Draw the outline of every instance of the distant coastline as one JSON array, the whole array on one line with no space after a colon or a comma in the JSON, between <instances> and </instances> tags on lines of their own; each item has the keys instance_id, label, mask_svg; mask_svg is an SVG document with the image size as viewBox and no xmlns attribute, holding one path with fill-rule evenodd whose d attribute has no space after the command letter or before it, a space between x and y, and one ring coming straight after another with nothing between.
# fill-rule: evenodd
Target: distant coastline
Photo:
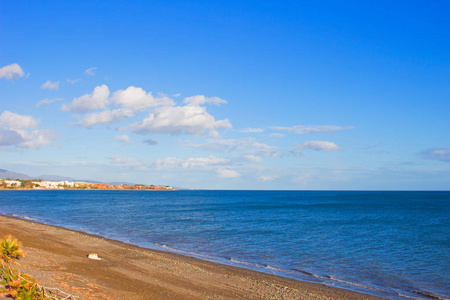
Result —
<instances>
[{"instance_id":1,"label":"distant coastline","mask_svg":"<svg viewBox=\"0 0 450 300\"><path fill-rule=\"evenodd\" d=\"M170 186L157 185L129 184L117 184L95 183L76 181L53 181L37 179L27 180L0 179L0 190L137 190L160 191L162 190L167 191L177 190Z\"/></svg>"}]
</instances>

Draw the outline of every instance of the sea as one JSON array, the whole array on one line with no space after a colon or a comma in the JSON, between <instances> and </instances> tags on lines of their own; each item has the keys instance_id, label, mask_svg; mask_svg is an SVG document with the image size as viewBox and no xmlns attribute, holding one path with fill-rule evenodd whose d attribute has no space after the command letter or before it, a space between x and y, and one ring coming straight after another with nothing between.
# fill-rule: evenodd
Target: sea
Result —
<instances>
[{"instance_id":1,"label":"sea","mask_svg":"<svg viewBox=\"0 0 450 300\"><path fill-rule=\"evenodd\" d=\"M0 213L8 215L94 234L148 248L173 252L221 263L311 282L315 282L393 299L450 299L450 192L412 191L208 191L198 190L160 191L112 191L38 190L22 191L0 191Z\"/></svg>"}]
</instances>

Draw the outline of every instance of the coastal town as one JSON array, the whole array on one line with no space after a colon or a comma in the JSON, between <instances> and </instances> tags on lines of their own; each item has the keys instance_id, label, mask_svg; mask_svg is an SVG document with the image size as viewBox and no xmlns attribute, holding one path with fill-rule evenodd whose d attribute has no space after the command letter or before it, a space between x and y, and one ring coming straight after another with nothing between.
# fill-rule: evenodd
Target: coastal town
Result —
<instances>
[{"instance_id":1,"label":"coastal town","mask_svg":"<svg viewBox=\"0 0 450 300\"><path fill-rule=\"evenodd\" d=\"M169 186L149 185L135 184L118 184L96 183L85 182L65 181L50 181L37 179L35 180L4 179L0 179L0 190L3 189L9 190L14 189L22 189L45 190L175 190L173 187Z\"/></svg>"}]
</instances>

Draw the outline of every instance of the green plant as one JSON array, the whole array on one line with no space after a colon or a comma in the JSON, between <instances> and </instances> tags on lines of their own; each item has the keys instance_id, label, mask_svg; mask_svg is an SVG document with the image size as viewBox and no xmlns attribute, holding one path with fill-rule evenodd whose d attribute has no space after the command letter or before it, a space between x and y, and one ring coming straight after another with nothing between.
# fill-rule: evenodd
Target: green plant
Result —
<instances>
[{"instance_id":1,"label":"green plant","mask_svg":"<svg viewBox=\"0 0 450 300\"><path fill-rule=\"evenodd\" d=\"M13 269L6 267L3 264L1 270L1 279L0 283L5 285L11 283L9 282L17 281L19 277L18 274L19 274L18 271L13 271Z\"/></svg>"},{"instance_id":2,"label":"green plant","mask_svg":"<svg viewBox=\"0 0 450 300\"><path fill-rule=\"evenodd\" d=\"M21 248L22 244L15 238L10 235L6 235L0 244L0 255L2 260L6 262L9 262L13 259L17 259L24 256L24 254Z\"/></svg>"},{"instance_id":3,"label":"green plant","mask_svg":"<svg viewBox=\"0 0 450 300\"><path fill-rule=\"evenodd\" d=\"M30 300L37 299L40 294L36 280L35 280L30 276L26 274L23 274L16 280L9 282L8 285L10 290L10 294L13 298L21 300Z\"/></svg>"},{"instance_id":4,"label":"green plant","mask_svg":"<svg viewBox=\"0 0 450 300\"><path fill-rule=\"evenodd\" d=\"M40 298L42 299L40 296L37 285L33 285L35 286L28 287L23 289L17 294L16 299L17 300L35 300Z\"/></svg>"},{"instance_id":5,"label":"green plant","mask_svg":"<svg viewBox=\"0 0 450 300\"><path fill-rule=\"evenodd\" d=\"M44 290L38 286L37 282L29 275L25 274L19 275L20 273L18 271L4 265L0 266L0 275L2 279L0 283L7 286L7 289L4 288L0 289L0 293L8 292L11 297L17 300L28 300L41 299L47 300L54 299L50 292L44 292Z\"/></svg>"}]
</instances>

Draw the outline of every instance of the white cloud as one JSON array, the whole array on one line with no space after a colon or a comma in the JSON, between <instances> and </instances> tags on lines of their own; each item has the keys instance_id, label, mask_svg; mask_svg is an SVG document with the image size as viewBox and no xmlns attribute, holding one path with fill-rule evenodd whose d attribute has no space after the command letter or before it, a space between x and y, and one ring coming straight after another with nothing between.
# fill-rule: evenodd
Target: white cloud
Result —
<instances>
[{"instance_id":1,"label":"white cloud","mask_svg":"<svg viewBox=\"0 0 450 300\"><path fill-rule=\"evenodd\" d=\"M73 85L78 82L83 81L80 79L71 79L69 78L65 81Z\"/></svg>"},{"instance_id":2,"label":"white cloud","mask_svg":"<svg viewBox=\"0 0 450 300\"><path fill-rule=\"evenodd\" d=\"M176 168L193 170L214 171L219 177L224 178L232 178L239 177L242 175L234 170L230 169L225 165L229 163L229 159L221 158L213 156L209 156L207 157L191 157L184 159L177 158L173 157L169 157L162 159L158 159L154 164L157 170L160 170L170 168Z\"/></svg>"},{"instance_id":3,"label":"white cloud","mask_svg":"<svg viewBox=\"0 0 450 300\"><path fill-rule=\"evenodd\" d=\"M264 132L264 129L260 128L247 128L239 130L240 132L245 133L260 133Z\"/></svg>"},{"instance_id":4,"label":"white cloud","mask_svg":"<svg viewBox=\"0 0 450 300\"><path fill-rule=\"evenodd\" d=\"M0 147L11 146L22 148L38 148L48 144L57 138L56 137L55 133L49 130L39 130L35 129L40 121L30 116L20 115L5 110L0 116Z\"/></svg>"},{"instance_id":5,"label":"white cloud","mask_svg":"<svg viewBox=\"0 0 450 300\"><path fill-rule=\"evenodd\" d=\"M116 123L121 121L127 118L134 117L134 112L129 109L119 108L121 109L110 110L106 110L96 113L91 113L84 116L78 123L78 124L86 127L90 127L96 125Z\"/></svg>"},{"instance_id":6,"label":"white cloud","mask_svg":"<svg viewBox=\"0 0 450 300\"><path fill-rule=\"evenodd\" d=\"M14 63L0 68L0 78L15 79L19 78L24 76L24 73L20 66L16 63Z\"/></svg>"},{"instance_id":7,"label":"white cloud","mask_svg":"<svg viewBox=\"0 0 450 300\"><path fill-rule=\"evenodd\" d=\"M139 161L133 158L121 156L110 156L111 164L135 170L145 170L159 171L176 170L180 172L184 170L188 170L191 177L193 171L199 171L214 172L219 178L232 178L241 177L240 173L230 168L228 165L231 160L214 156L202 157L190 157L186 158L168 157L157 159L153 161Z\"/></svg>"},{"instance_id":8,"label":"white cloud","mask_svg":"<svg viewBox=\"0 0 450 300\"><path fill-rule=\"evenodd\" d=\"M15 130L36 128L39 122L40 121L36 119L31 116L21 115L7 111L4 111L0 116L0 126L9 128Z\"/></svg>"},{"instance_id":9,"label":"white cloud","mask_svg":"<svg viewBox=\"0 0 450 300\"><path fill-rule=\"evenodd\" d=\"M42 84L40 88L42 89L57 90L59 89L59 81L57 82L53 82L49 80L48 80L43 84Z\"/></svg>"},{"instance_id":10,"label":"white cloud","mask_svg":"<svg viewBox=\"0 0 450 300\"><path fill-rule=\"evenodd\" d=\"M258 163L262 161L263 160L259 157L254 155L244 155L242 158L248 162L253 163Z\"/></svg>"},{"instance_id":11,"label":"white cloud","mask_svg":"<svg viewBox=\"0 0 450 300\"><path fill-rule=\"evenodd\" d=\"M209 140L204 144L195 144L187 142L183 145L187 147L197 148L210 151L219 152L228 152L250 148L263 149L267 150L275 148L271 146L263 143L258 142L253 138L247 138L243 139L213 139Z\"/></svg>"},{"instance_id":12,"label":"white cloud","mask_svg":"<svg viewBox=\"0 0 450 300\"><path fill-rule=\"evenodd\" d=\"M187 97L182 101L188 105L192 105L197 106L204 104L212 104L216 105L225 104L227 103L227 101L218 97L207 97L203 95L197 95L193 96Z\"/></svg>"},{"instance_id":13,"label":"white cloud","mask_svg":"<svg viewBox=\"0 0 450 300\"><path fill-rule=\"evenodd\" d=\"M124 90L119 90L114 93L112 99L115 105L134 109L139 110L150 107L161 106L170 106L174 105L174 101L168 97L164 95L160 97L154 97L151 92L146 93L143 89L138 87L131 86Z\"/></svg>"},{"instance_id":14,"label":"white cloud","mask_svg":"<svg viewBox=\"0 0 450 300\"><path fill-rule=\"evenodd\" d=\"M278 126L272 127L273 130L286 131L291 132L297 134L318 133L330 133L335 131L348 129L352 129L355 127L351 126L346 126L324 125L307 125L309 126L303 125L297 125L295 126L290 127L286 127Z\"/></svg>"},{"instance_id":15,"label":"white cloud","mask_svg":"<svg viewBox=\"0 0 450 300\"><path fill-rule=\"evenodd\" d=\"M308 149L318 151L324 151L326 152L337 151L341 150L338 145L332 142L324 141L307 141L297 146L298 151L299 150Z\"/></svg>"},{"instance_id":16,"label":"white cloud","mask_svg":"<svg viewBox=\"0 0 450 300\"><path fill-rule=\"evenodd\" d=\"M284 134L280 133L273 133L269 135L269 138L281 138L285 136Z\"/></svg>"},{"instance_id":17,"label":"white cloud","mask_svg":"<svg viewBox=\"0 0 450 300\"><path fill-rule=\"evenodd\" d=\"M221 178L234 178L241 177L241 174L234 170L228 169L217 169L216 171L217 175Z\"/></svg>"},{"instance_id":18,"label":"white cloud","mask_svg":"<svg viewBox=\"0 0 450 300\"><path fill-rule=\"evenodd\" d=\"M191 105L173 107L167 106L156 108L139 123L135 123L121 129L129 129L141 134L152 133L162 133L176 135L185 134L201 136L210 136L217 137L218 135L217 129L228 128L233 128L228 119L216 121L214 117L208 113L204 107Z\"/></svg>"},{"instance_id":19,"label":"white cloud","mask_svg":"<svg viewBox=\"0 0 450 300\"><path fill-rule=\"evenodd\" d=\"M450 148L431 148L426 150L425 150L420 153L421 156L426 159L435 160L446 162L450 162Z\"/></svg>"},{"instance_id":20,"label":"white cloud","mask_svg":"<svg viewBox=\"0 0 450 300\"><path fill-rule=\"evenodd\" d=\"M56 102L61 101L65 98L55 98L53 99L45 99L41 101L36 104L36 107L41 107L39 106L50 104Z\"/></svg>"},{"instance_id":21,"label":"white cloud","mask_svg":"<svg viewBox=\"0 0 450 300\"><path fill-rule=\"evenodd\" d=\"M35 130L31 131L21 130L13 130L4 128L0 128L0 150L2 146L14 146L20 148L28 148L32 149L35 148L39 148L50 143L57 138L53 131L47 130Z\"/></svg>"},{"instance_id":22,"label":"white cloud","mask_svg":"<svg viewBox=\"0 0 450 300\"><path fill-rule=\"evenodd\" d=\"M62 108L65 111L71 110L72 112L81 113L85 113L91 110L100 109L105 108L108 104L108 97L110 93L109 89L106 85L96 86L92 94L86 94L78 98L74 98L71 104L67 105L63 105Z\"/></svg>"},{"instance_id":23,"label":"white cloud","mask_svg":"<svg viewBox=\"0 0 450 300\"><path fill-rule=\"evenodd\" d=\"M150 92L146 92L142 88L131 86L124 90L118 90L112 94L111 100L108 98L110 93L109 89L106 85L96 86L92 94L86 94L80 97L76 98L69 104L62 105L62 110L66 111L70 110L76 113L85 113L97 109L105 109L100 112L91 113L82 118L77 124L88 127L100 124L108 124L126 119L135 116L139 110L151 108L147 116L142 120L120 128L122 130L131 130L134 132L142 134L155 133L178 135L185 134L189 135L218 137L218 129L232 128L231 122L227 119L221 120L216 120L206 109L202 104L217 104L226 103L226 101L217 97L207 97L200 95L185 98L184 102L187 105L181 106L176 106L173 100L166 95L161 94L156 97ZM122 108L113 110L107 109L110 104Z\"/></svg>"},{"instance_id":24,"label":"white cloud","mask_svg":"<svg viewBox=\"0 0 450 300\"><path fill-rule=\"evenodd\" d=\"M275 158L280 157L280 153L276 151L268 150L257 150L259 151L254 151L253 154L261 157L270 158Z\"/></svg>"},{"instance_id":25,"label":"white cloud","mask_svg":"<svg viewBox=\"0 0 450 300\"><path fill-rule=\"evenodd\" d=\"M263 181L272 181L278 178L275 176L260 176L259 178Z\"/></svg>"},{"instance_id":26,"label":"white cloud","mask_svg":"<svg viewBox=\"0 0 450 300\"><path fill-rule=\"evenodd\" d=\"M92 67L88 69L87 69L84 71L87 76L94 76L95 74L95 69L96 71L97 67Z\"/></svg>"},{"instance_id":27,"label":"white cloud","mask_svg":"<svg viewBox=\"0 0 450 300\"><path fill-rule=\"evenodd\" d=\"M119 141L125 144L128 144L130 140L129 136L127 135L119 135L121 136L117 136L113 139Z\"/></svg>"},{"instance_id":28,"label":"white cloud","mask_svg":"<svg viewBox=\"0 0 450 300\"><path fill-rule=\"evenodd\" d=\"M35 148L39 148L50 143L54 140L56 139L56 135L53 131L49 130L35 130L31 131L18 131L18 132L22 137L22 142L17 145L18 147L34 149Z\"/></svg>"},{"instance_id":29,"label":"white cloud","mask_svg":"<svg viewBox=\"0 0 450 300\"><path fill-rule=\"evenodd\" d=\"M155 162L156 169L177 168L189 169L200 170L210 170L215 167L228 163L229 161L228 159L216 157L211 155L207 157L191 157L184 159L173 157L169 157L161 159L157 159Z\"/></svg>"}]
</instances>

